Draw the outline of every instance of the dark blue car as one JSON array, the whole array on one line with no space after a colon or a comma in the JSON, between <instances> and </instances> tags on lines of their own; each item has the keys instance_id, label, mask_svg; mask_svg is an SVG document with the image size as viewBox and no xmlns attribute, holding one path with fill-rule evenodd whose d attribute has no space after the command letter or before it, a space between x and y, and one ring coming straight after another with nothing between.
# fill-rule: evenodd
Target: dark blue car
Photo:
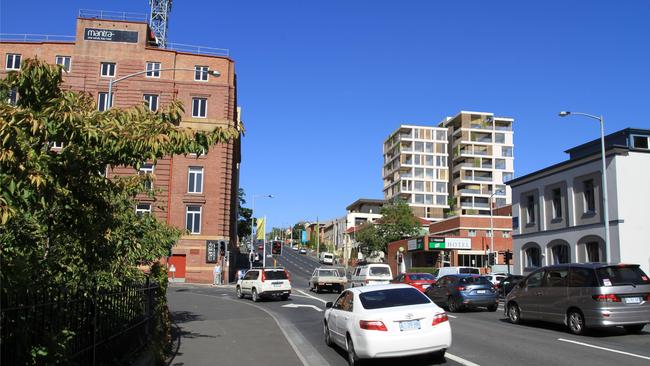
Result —
<instances>
[{"instance_id":1,"label":"dark blue car","mask_svg":"<svg viewBox=\"0 0 650 366\"><path fill-rule=\"evenodd\" d=\"M456 274L444 276L440 278L435 285L430 286L424 293L439 306L446 308L451 312L455 312L460 311L466 308L479 307L486 307L488 311L493 312L497 310L498 304L498 294L490 281L486 277L470 274Z\"/></svg>"}]
</instances>

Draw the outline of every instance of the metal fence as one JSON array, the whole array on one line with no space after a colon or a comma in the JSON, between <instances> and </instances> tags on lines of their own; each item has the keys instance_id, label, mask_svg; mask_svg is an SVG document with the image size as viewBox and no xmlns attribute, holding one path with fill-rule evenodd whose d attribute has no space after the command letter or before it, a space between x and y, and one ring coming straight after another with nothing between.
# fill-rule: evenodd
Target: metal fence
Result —
<instances>
[{"instance_id":1,"label":"metal fence","mask_svg":"<svg viewBox=\"0 0 650 366\"><path fill-rule=\"evenodd\" d=\"M127 21L140 22L147 23L149 18L147 13L128 12L116 11L99 10L91 9L80 9L78 13L79 18L95 19L108 20L114 20Z\"/></svg>"},{"instance_id":2,"label":"metal fence","mask_svg":"<svg viewBox=\"0 0 650 366\"><path fill-rule=\"evenodd\" d=\"M148 280L143 286L123 287L93 295L80 293L74 294L52 288L42 289L30 289L1 296L1 327L0 362L3 366L27 364L31 353L46 350L48 355L43 358L48 359L59 353L69 363L79 365L105 365L118 364L124 356L133 353L149 341L154 330L156 319L155 310L163 294L158 286L150 285Z\"/></svg>"}]
</instances>

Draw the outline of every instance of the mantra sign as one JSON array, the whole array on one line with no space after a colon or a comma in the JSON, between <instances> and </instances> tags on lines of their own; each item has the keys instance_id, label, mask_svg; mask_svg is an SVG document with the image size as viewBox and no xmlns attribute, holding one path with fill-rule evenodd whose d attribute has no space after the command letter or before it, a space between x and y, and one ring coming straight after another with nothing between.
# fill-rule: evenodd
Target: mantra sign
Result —
<instances>
[{"instance_id":1,"label":"mantra sign","mask_svg":"<svg viewBox=\"0 0 650 366\"><path fill-rule=\"evenodd\" d=\"M101 41L115 42L138 43L138 31L130 31L109 29L89 28L84 28L84 40Z\"/></svg>"}]
</instances>

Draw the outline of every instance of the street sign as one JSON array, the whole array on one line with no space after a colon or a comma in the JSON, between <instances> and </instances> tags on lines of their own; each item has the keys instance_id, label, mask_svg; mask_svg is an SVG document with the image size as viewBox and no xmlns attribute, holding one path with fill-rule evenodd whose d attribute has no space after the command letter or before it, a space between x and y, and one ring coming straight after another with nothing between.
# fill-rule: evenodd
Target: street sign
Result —
<instances>
[{"instance_id":1,"label":"street sign","mask_svg":"<svg viewBox=\"0 0 650 366\"><path fill-rule=\"evenodd\" d=\"M424 246L423 243L423 238L419 238L415 239L412 239L407 242L407 247L408 251L418 250L422 250Z\"/></svg>"},{"instance_id":2,"label":"street sign","mask_svg":"<svg viewBox=\"0 0 650 366\"><path fill-rule=\"evenodd\" d=\"M206 243L206 263L216 263L217 261L218 245L218 241L214 240L207 240Z\"/></svg>"}]
</instances>

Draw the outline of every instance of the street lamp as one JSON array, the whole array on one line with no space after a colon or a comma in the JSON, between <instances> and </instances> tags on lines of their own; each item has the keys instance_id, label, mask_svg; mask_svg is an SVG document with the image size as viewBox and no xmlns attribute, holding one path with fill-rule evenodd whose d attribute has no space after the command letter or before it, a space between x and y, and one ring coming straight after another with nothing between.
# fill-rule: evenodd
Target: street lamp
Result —
<instances>
[{"instance_id":1,"label":"street lamp","mask_svg":"<svg viewBox=\"0 0 650 366\"><path fill-rule=\"evenodd\" d=\"M113 78L109 79L108 99L108 103L109 108L112 107L112 94L113 84L129 78L147 73L152 73L158 71L158 72L165 71L197 71L197 69L189 68L162 68L160 69L146 70L126 75L122 77L115 79ZM215 70L208 70L207 73L213 76L218 77L221 75L219 71Z\"/></svg>"},{"instance_id":2,"label":"street lamp","mask_svg":"<svg viewBox=\"0 0 650 366\"><path fill-rule=\"evenodd\" d=\"M488 255L488 259L491 254L494 258L494 262L496 265L497 259L496 261L496 256L494 253L494 239L493 218L493 209L492 200L494 195L498 193L499 194L501 194L505 192L502 190L496 190L491 193L491 194L489 198L490 212L490 234L491 232L490 239L490 254Z\"/></svg>"},{"instance_id":3,"label":"street lamp","mask_svg":"<svg viewBox=\"0 0 650 366\"><path fill-rule=\"evenodd\" d=\"M255 221L254 215L255 205L255 199L258 198L273 198L275 197L271 194L267 194L269 195L254 195L252 199L252 206L251 215L252 221ZM251 245L250 248L249 256L250 268L252 268L252 262L250 259L250 255L252 254L254 246L254 239L256 236L256 225L252 225ZM266 245L264 245L263 250L263 266L265 266L265 255Z\"/></svg>"},{"instance_id":4,"label":"street lamp","mask_svg":"<svg viewBox=\"0 0 650 366\"><path fill-rule=\"evenodd\" d=\"M611 254L609 220L608 198L608 194L606 170L606 152L605 147L604 124L604 116L597 116L580 112L562 111L558 113L560 117L566 117L570 115L579 115L598 120L600 124L601 144L602 177L603 185L603 197L605 233L605 240L606 262L612 262Z\"/></svg>"}]
</instances>

